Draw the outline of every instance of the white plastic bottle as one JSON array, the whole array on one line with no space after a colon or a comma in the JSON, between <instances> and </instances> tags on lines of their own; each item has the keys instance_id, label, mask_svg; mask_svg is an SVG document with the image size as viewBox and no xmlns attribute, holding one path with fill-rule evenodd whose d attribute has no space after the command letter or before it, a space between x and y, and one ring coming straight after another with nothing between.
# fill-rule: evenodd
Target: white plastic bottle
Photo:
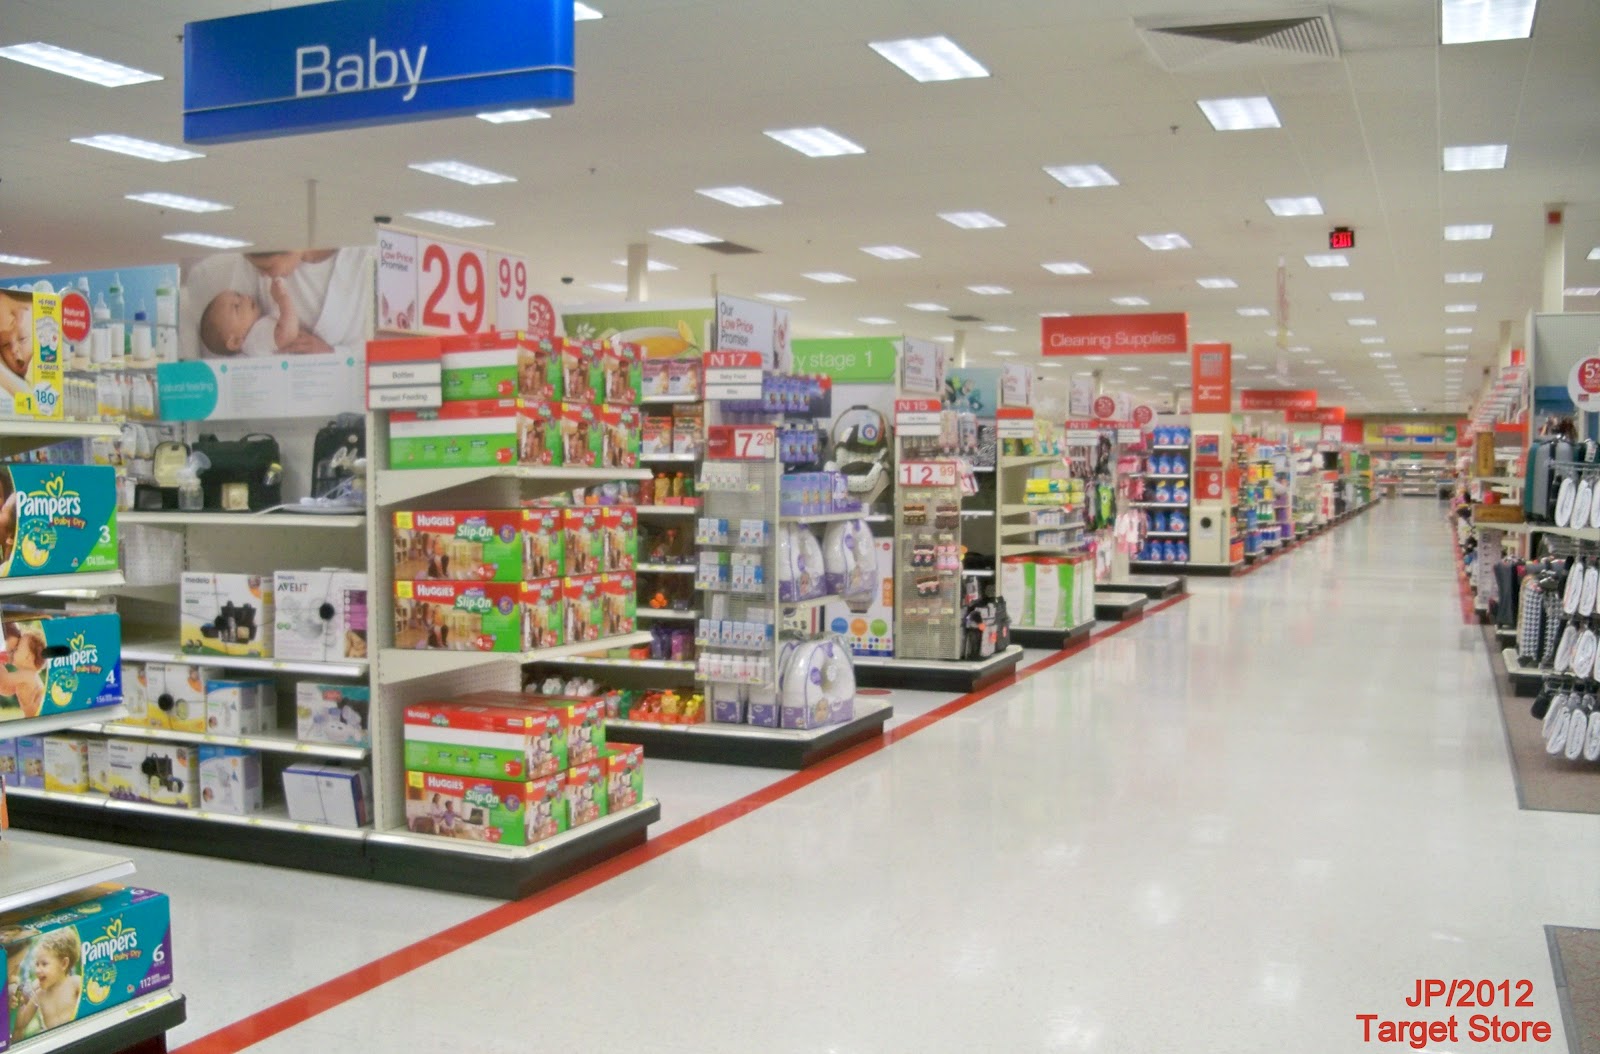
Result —
<instances>
[{"instance_id":1,"label":"white plastic bottle","mask_svg":"<svg viewBox=\"0 0 1600 1054\"><path fill-rule=\"evenodd\" d=\"M131 334L130 361L148 363L154 357L154 343L147 313L142 300L134 317L134 324Z\"/></svg>"},{"instance_id":2,"label":"white plastic bottle","mask_svg":"<svg viewBox=\"0 0 1600 1054\"><path fill-rule=\"evenodd\" d=\"M177 299L174 291L170 286L163 284L156 287L156 328L155 339L158 358L162 361L177 361Z\"/></svg>"},{"instance_id":3,"label":"white plastic bottle","mask_svg":"<svg viewBox=\"0 0 1600 1054\"><path fill-rule=\"evenodd\" d=\"M111 310L105 299L103 290L96 300L91 310L92 322L90 349L92 363L99 365L109 360L112 336L111 321Z\"/></svg>"},{"instance_id":4,"label":"white plastic bottle","mask_svg":"<svg viewBox=\"0 0 1600 1054\"><path fill-rule=\"evenodd\" d=\"M110 314L111 341L108 350L108 360L122 361L126 358L131 344L131 337L128 332L128 318L123 287L118 274L114 274L113 281L106 291L106 299Z\"/></svg>"}]
</instances>

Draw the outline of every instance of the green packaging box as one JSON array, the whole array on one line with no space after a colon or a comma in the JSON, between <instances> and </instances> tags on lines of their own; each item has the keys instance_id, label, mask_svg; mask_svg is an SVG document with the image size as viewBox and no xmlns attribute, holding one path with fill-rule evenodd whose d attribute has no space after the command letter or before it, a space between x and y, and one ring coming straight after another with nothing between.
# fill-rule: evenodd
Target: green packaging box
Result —
<instances>
[{"instance_id":1,"label":"green packaging box","mask_svg":"<svg viewBox=\"0 0 1600 1054\"><path fill-rule=\"evenodd\" d=\"M500 781L417 771L406 771L406 808L408 827L414 833L424 833L489 843L517 846L529 845L569 829L563 776L558 775L530 781Z\"/></svg>"},{"instance_id":2,"label":"green packaging box","mask_svg":"<svg viewBox=\"0 0 1600 1054\"><path fill-rule=\"evenodd\" d=\"M518 394L519 347L515 333L489 333L469 336L444 337L441 341L442 399L447 402L490 399L494 400L515 398Z\"/></svg>"}]
</instances>

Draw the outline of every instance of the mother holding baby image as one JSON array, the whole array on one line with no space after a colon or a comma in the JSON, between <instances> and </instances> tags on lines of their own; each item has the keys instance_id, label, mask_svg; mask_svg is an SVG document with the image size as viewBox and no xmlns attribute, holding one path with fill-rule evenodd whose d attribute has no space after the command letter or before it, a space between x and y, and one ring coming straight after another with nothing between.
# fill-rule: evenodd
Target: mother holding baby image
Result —
<instances>
[{"instance_id":1,"label":"mother holding baby image","mask_svg":"<svg viewBox=\"0 0 1600 1054\"><path fill-rule=\"evenodd\" d=\"M310 354L361 355L368 334L371 293L371 249L345 248L227 254L205 258L186 269L180 306L182 358L226 359L236 357L258 358Z\"/></svg>"}]
</instances>

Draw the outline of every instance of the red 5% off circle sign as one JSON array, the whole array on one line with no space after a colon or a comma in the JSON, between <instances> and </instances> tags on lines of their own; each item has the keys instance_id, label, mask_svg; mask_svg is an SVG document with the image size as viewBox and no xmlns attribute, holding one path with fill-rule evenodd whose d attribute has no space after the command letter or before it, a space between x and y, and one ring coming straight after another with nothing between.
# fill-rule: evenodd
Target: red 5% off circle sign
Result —
<instances>
[{"instance_id":1,"label":"red 5% off circle sign","mask_svg":"<svg viewBox=\"0 0 1600 1054\"><path fill-rule=\"evenodd\" d=\"M1569 375L1568 384L1568 392L1578 409L1589 412L1600 411L1600 356L1588 356L1576 363Z\"/></svg>"}]
</instances>

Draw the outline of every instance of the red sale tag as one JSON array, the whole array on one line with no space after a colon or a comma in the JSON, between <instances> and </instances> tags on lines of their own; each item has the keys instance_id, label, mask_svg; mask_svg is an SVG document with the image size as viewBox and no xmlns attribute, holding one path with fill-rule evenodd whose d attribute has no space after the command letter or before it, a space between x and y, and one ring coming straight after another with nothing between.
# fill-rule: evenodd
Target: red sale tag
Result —
<instances>
[{"instance_id":1,"label":"red sale tag","mask_svg":"<svg viewBox=\"0 0 1600 1054\"><path fill-rule=\"evenodd\" d=\"M418 282L421 301L420 328L423 332L473 334L488 327L490 321L487 295L489 291L486 255L482 250L430 240L419 240L420 260Z\"/></svg>"},{"instance_id":2,"label":"red sale tag","mask_svg":"<svg viewBox=\"0 0 1600 1054\"><path fill-rule=\"evenodd\" d=\"M707 457L718 460L772 460L776 452L776 427L763 425L715 425L707 429Z\"/></svg>"},{"instance_id":3,"label":"red sale tag","mask_svg":"<svg viewBox=\"0 0 1600 1054\"><path fill-rule=\"evenodd\" d=\"M899 482L901 486L912 487L951 487L956 485L958 478L957 463L950 461L904 461L899 464Z\"/></svg>"},{"instance_id":4,"label":"red sale tag","mask_svg":"<svg viewBox=\"0 0 1600 1054\"><path fill-rule=\"evenodd\" d=\"M526 259L518 256L496 254L494 258L495 290L496 294L494 320L495 327L502 330L529 331L529 308L528 267Z\"/></svg>"}]
</instances>

